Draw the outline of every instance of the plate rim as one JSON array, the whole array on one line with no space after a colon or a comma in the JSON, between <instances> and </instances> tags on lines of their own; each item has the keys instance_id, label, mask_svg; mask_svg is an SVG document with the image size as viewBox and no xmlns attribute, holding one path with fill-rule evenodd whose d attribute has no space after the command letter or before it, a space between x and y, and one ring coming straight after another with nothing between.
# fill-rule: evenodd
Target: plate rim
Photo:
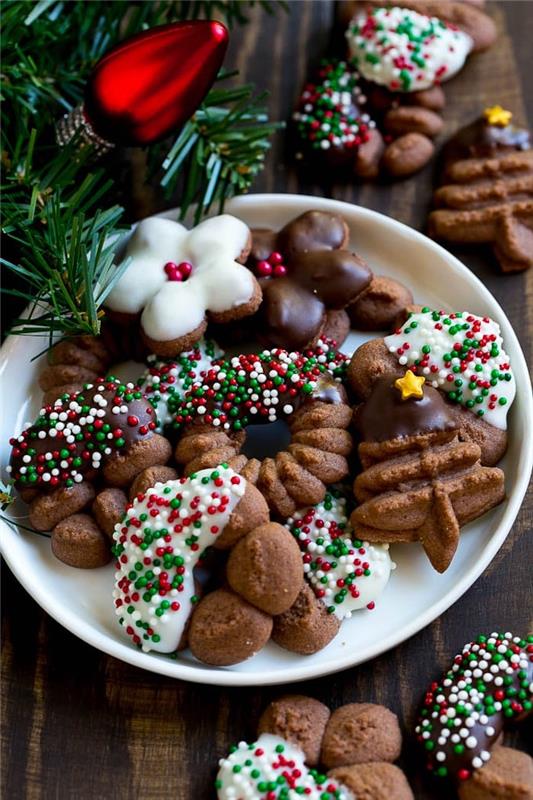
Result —
<instances>
[{"instance_id":1,"label":"plate rim","mask_svg":"<svg viewBox=\"0 0 533 800\"><path fill-rule=\"evenodd\" d=\"M495 534L485 547L475 566L438 600L417 615L412 621L368 648L362 657L353 652L333 663L305 665L289 666L278 674L267 671L249 673L180 663L138 651L128 643L113 639L109 634L99 632L87 621L65 608L37 583L33 582L16 563L17 535L5 520L0 520L0 551L13 574L28 593L51 617L77 637L103 652L136 667L158 674L195 683L223 686L277 685L323 677L369 661L399 645L426 627L455 603L477 580L494 558L506 539L519 512L528 486L533 463L533 447L524 447L517 468L517 477L511 500L506 500L506 507ZM497 318L506 344L511 340L517 355L512 357L514 374L529 375L527 365L519 340L503 308L479 278L451 253L419 231L380 212L340 200L288 193L245 194L227 202L225 212L238 215L240 207L268 206L280 201L291 206L301 206L302 202L320 210L335 210L342 214L343 209L379 224L388 226L444 257L452 271L471 281L480 295L481 302L486 301L498 311ZM531 388L519 387L517 382L517 397L519 392L523 406L521 412L527 430L533 429L533 400ZM0 376L3 371L12 351L20 337L8 336L0 351ZM167 217L177 213L178 209L171 209L164 212Z\"/></svg>"}]
</instances>

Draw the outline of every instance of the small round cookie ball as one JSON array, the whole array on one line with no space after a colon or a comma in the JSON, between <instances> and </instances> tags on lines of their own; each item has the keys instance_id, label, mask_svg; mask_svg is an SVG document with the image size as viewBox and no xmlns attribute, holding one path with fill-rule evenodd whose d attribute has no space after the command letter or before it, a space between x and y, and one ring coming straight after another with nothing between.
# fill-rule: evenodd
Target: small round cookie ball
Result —
<instances>
[{"instance_id":1,"label":"small round cookie ball","mask_svg":"<svg viewBox=\"0 0 533 800\"><path fill-rule=\"evenodd\" d=\"M99 493L93 503L91 510L94 518L98 526L108 537L112 538L116 524L120 522L124 516L128 500L126 494L121 490L117 488L108 488Z\"/></svg>"},{"instance_id":2,"label":"small round cookie ball","mask_svg":"<svg viewBox=\"0 0 533 800\"><path fill-rule=\"evenodd\" d=\"M233 511L227 524L224 529L214 540L213 546L218 549L231 549L243 537L254 529L267 523L270 517L268 505L262 493L251 483L247 481L245 493ZM229 465L238 472L237 465Z\"/></svg>"},{"instance_id":3,"label":"small round cookie ball","mask_svg":"<svg viewBox=\"0 0 533 800\"><path fill-rule=\"evenodd\" d=\"M188 633L188 641L192 654L200 661L215 666L228 666L246 660L259 652L269 639L272 631L272 618L248 603L241 597L225 589L219 589L209 594L201 600L192 615Z\"/></svg>"},{"instance_id":4,"label":"small round cookie ball","mask_svg":"<svg viewBox=\"0 0 533 800\"><path fill-rule=\"evenodd\" d=\"M71 487L61 487L47 494L40 494L31 501L29 508L29 519L31 527L39 531L50 531L62 520L85 509L95 497L95 489L86 480Z\"/></svg>"},{"instance_id":5,"label":"small round cookie ball","mask_svg":"<svg viewBox=\"0 0 533 800\"><path fill-rule=\"evenodd\" d=\"M327 725L322 744L321 762L328 768L365 763L373 760L393 762L400 756L402 742L402 736L396 715L384 706L368 703L354 703L345 705L333 712Z\"/></svg>"},{"instance_id":6,"label":"small round cookie ball","mask_svg":"<svg viewBox=\"0 0 533 800\"><path fill-rule=\"evenodd\" d=\"M169 481L178 479L178 472L172 467L156 465L145 469L137 475L129 490L129 499L132 502L138 494L144 494L148 489L153 487L158 483L165 483Z\"/></svg>"},{"instance_id":7,"label":"small round cookie ball","mask_svg":"<svg viewBox=\"0 0 533 800\"><path fill-rule=\"evenodd\" d=\"M304 752L306 763L313 767L319 762L322 739L330 714L328 707L314 698L300 695L287 695L272 702L264 711L259 721L258 734L271 733L297 745Z\"/></svg>"},{"instance_id":8,"label":"small round cookie ball","mask_svg":"<svg viewBox=\"0 0 533 800\"><path fill-rule=\"evenodd\" d=\"M374 276L370 284L356 299L348 308L351 321L355 328L368 331L388 330L395 319L405 307L413 302L413 297L411 291L401 283L389 277L383 276Z\"/></svg>"},{"instance_id":9,"label":"small round cookie ball","mask_svg":"<svg viewBox=\"0 0 533 800\"><path fill-rule=\"evenodd\" d=\"M154 434L148 438L136 442L130 446L124 454L117 453L109 457L103 467L103 475L106 482L112 486L125 487L136 478L138 474L148 467L167 464L172 452L170 442L164 437L158 434Z\"/></svg>"},{"instance_id":10,"label":"small round cookie ball","mask_svg":"<svg viewBox=\"0 0 533 800\"><path fill-rule=\"evenodd\" d=\"M271 615L281 614L289 609L296 600L303 582L303 563L299 547L293 536L281 525L271 521L253 530L236 544L230 554L227 566L227 577L230 587L253 605Z\"/></svg>"},{"instance_id":11,"label":"small round cookie ball","mask_svg":"<svg viewBox=\"0 0 533 800\"><path fill-rule=\"evenodd\" d=\"M89 514L75 514L58 523L52 531L51 543L52 551L57 558L69 566L86 569L101 567L108 563L111 559L111 553L109 540Z\"/></svg>"},{"instance_id":12,"label":"small round cookie ball","mask_svg":"<svg viewBox=\"0 0 533 800\"><path fill-rule=\"evenodd\" d=\"M507 747L497 746L492 749L491 758L479 769L474 770L471 777L459 785L458 792L460 800L525 800L533 800L533 759L527 753Z\"/></svg>"},{"instance_id":13,"label":"small round cookie ball","mask_svg":"<svg viewBox=\"0 0 533 800\"><path fill-rule=\"evenodd\" d=\"M405 776L401 769L394 765L386 762L376 762L335 768L328 772L328 776L340 782L347 788L353 791L358 800L414 800L414 796Z\"/></svg>"},{"instance_id":14,"label":"small round cookie ball","mask_svg":"<svg viewBox=\"0 0 533 800\"><path fill-rule=\"evenodd\" d=\"M340 627L340 622L336 616L328 613L325 604L316 597L308 584L304 582L295 602L288 611L275 617L272 638L278 645L292 652L304 655L310 655L322 649L331 642L338 632Z\"/></svg>"}]
</instances>

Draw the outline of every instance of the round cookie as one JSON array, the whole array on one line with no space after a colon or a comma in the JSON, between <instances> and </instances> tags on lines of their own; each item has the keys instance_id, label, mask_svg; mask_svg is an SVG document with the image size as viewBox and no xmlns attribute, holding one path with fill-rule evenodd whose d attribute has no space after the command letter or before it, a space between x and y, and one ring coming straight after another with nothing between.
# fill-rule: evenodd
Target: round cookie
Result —
<instances>
[{"instance_id":1,"label":"round cookie","mask_svg":"<svg viewBox=\"0 0 533 800\"><path fill-rule=\"evenodd\" d=\"M386 762L374 762L352 766L338 767L328 772L328 777L340 782L349 790L353 791L357 800L410 800L414 800L414 796L405 776L401 769L394 765Z\"/></svg>"},{"instance_id":2,"label":"round cookie","mask_svg":"<svg viewBox=\"0 0 533 800\"><path fill-rule=\"evenodd\" d=\"M74 514L59 522L52 531L51 542L52 551L59 560L72 567L87 569L103 566L111 560L111 552L108 539L100 529L92 517L87 514Z\"/></svg>"},{"instance_id":3,"label":"round cookie","mask_svg":"<svg viewBox=\"0 0 533 800\"><path fill-rule=\"evenodd\" d=\"M106 306L129 321L140 315L140 328L144 339L151 352L168 359L192 347L205 331L208 317L217 323L227 323L249 315L256 311L261 301L261 290L253 274L243 266L250 248L250 231L242 221L229 215L223 215L205 220L190 231L172 220L156 217L147 218L137 225L126 246L125 257L131 260L107 299Z\"/></svg>"},{"instance_id":4,"label":"round cookie","mask_svg":"<svg viewBox=\"0 0 533 800\"><path fill-rule=\"evenodd\" d=\"M403 309L414 301L411 291L392 278L381 276L374 276L370 284L348 308L349 317L354 327L363 331L389 330L393 322Z\"/></svg>"},{"instance_id":5,"label":"round cookie","mask_svg":"<svg viewBox=\"0 0 533 800\"><path fill-rule=\"evenodd\" d=\"M82 511L91 503L95 496L95 491L92 485L86 482L69 487L60 487L51 492L45 494L39 493L30 500L28 515L31 527L37 531L49 531L65 518Z\"/></svg>"},{"instance_id":6,"label":"round cookie","mask_svg":"<svg viewBox=\"0 0 533 800\"><path fill-rule=\"evenodd\" d=\"M416 11L398 7L386 8L372 8L356 14L346 33L349 48L354 64L365 79L384 86L393 91L413 92L429 88L453 77L462 67L473 46L472 38L465 32L434 17L429 17Z\"/></svg>"},{"instance_id":7,"label":"round cookie","mask_svg":"<svg viewBox=\"0 0 533 800\"><path fill-rule=\"evenodd\" d=\"M289 609L296 600L303 582L303 567L299 550L293 538L284 527L274 522L270 522L256 528L243 538L239 540L231 552L227 564L227 579L231 588L254 606L271 615L281 614Z\"/></svg>"},{"instance_id":8,"label":"round cookie","mask_svg":"<svg viewBox=\"0 0 533 800\"><path fill-rule=\"evenodd\" d=\"M183 465L186 473L227 461L234 463L242 449L248 425L286 419L291 433L291 442L286 450L251 467L246 479L255 483L265 498L272 513L284 519L304 503L320 502L326 493L325 485L342 479L348 472L347 457L351 451L351 439L346 430L352 415L341 383L346 357L336 352L328 343L320 342L316 348L302 353L278 349L257 354L247 354L215 362L201 385L193 387L187 394L174 424L184 429L175 452L176 461ZM246 469L254 460L247 462L239 457L239 471Z\"/></svg>"},{"instance_id":9,"label":"round cookie","mask_svg":"<svg viewBox=\"0 0 533 800\"><path fill-rule=\"evenodd\" d=\"M328 613L326 607L314 594L308 584L304 583L296 600L289 610L275 617L272 635L273 641L284 649L303 655L312 655L327 646L338 633L340 625L338 618L334 615Z\"/></svg>"},{"instance_id":10,"label":"round cookie","mask_svg":"<svg viewBox=\"0 0 533 800\"><path fill-rule=\"evenodd\" d=\"M272 627L272 617L248 603L240 596L225 589L218 589L206 595L200 602L193 613L188 632L188 642L192 653L199 660L212 666L227 666L241 662L251 657L261 650L270 638Z\"/></svg>"},{"instance_id":11,"label":"round cookie","mask_svg":"<svg viewBox=\"0 0 533 800\"><path fill-rule=\"evenodd\" d=\"M323 737L320 761L329 769L342 766L367 763L371 761L392 762L399 758L402 745L402 738L397 716L384 706L368 703L353 703L342 706L333 712L329 720Z\"/></svg>"},{"instance_id":12,"label":"round cookie","mask_svg":"<svg viewBox=\"0 0 533 800\"><path fill-rule=\"evenodd\" d=\"M98 526L108 537L112 538L116 524L121 522L126 510L128 503L128 499L126 495L121 489L115 488L107 488L97 494L91 508L92 514Z\"/></svg>"},{"instance_id":13,"label":"round cookie","mask_svg":"<svg viewBox=\"0 0 533 800\"><path fill-rule=\"evenodd\" d=\"M331 711L323 704L313 698L301 695L288 695L275 700L269 704L261 716L258 726L258 734L269 733L277 736L296 745L303 751L307 765L315 766L319 763L322 739Z\"/></svg>"},{"instance_id":14,"label":"round cookie","mask_svg":"<svg viewBox=\"0 0 533 800\"><path fill-rule=\"evenodd\" d=\"M177 480L179 476L176 470L172 467L158 465L147 467L138 474L129 489L129 499L132 503L136 496L140 494L145 494L148 489L153 487L160 483L165 483L169 481Z\"/></svg>"},{"instance_id":15,"label":"round cookie","mask_svg":"<svg viewBox=\"0 0 533 800\"><path fill-rule=\"evenodd\" d=\"M458 788L459 800L511 800L533 800L533 759L527 753L507 747L495 746L492 751L491 759L484 765L483 769L476 770L470 779L460 784Z\"/></svg>"},{"instance_id":16,"label":"round cookie","mask_svg":"<svg viewBox=\"0 0 533 800\"><path fill-rule=\"evenodd\" d=\"M364 608L373 609L376 600L384 589L395 566L390 558L388 545L371 545L358 539L348 523L346 498L338 491L330 490L322 503L310 508L300 509L294 517L289 518L285 524L296 540L302 552L305 576L315 595L325 606L329 614L335 615L339 620L351 617L354 611Z\"/></svg>"},{"instance_id":17,"label":"round cookie","mask_svg":"<svg viewBox=\"0 0 533 800\"><path fill-rule=\"evenodd\" d=\"M499 738L506 724L520 720L531 713L533 706L533 635L524 639L509 632L501 633L495 632L487 636L481 635L474 641L467 643L440 681L433 682L427 691L415 730L428 769L438 778L447 778L459 784L470 779L478 770L483 771L491 758L491 750ZM484 781L481 775L474 785L482 786ZM474 788L472 797L476 797Z\"/></svg>"}]
</instances>

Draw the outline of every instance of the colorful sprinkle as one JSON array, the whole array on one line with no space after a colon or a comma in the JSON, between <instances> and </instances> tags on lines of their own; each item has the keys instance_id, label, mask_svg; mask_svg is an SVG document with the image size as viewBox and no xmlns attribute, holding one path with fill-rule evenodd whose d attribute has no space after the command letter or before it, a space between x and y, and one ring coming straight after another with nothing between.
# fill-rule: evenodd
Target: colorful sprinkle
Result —
<instances>
[{"instance_id":1,"label":"colorful sprinkle","mask_svg":"<svg viewBox=\"0 0 533 800\"><path fill-rule=\"evenodd\" d=\"M487 317L479 317L467 312L448 313L424 308L421 312L411 314L403 326L392 335L385 338L385 343L391 353L397 357L400 365L409 367L414 373L425 377L428 384L447 393L449 399L462 405L497 428L505 429L507 412L514 399L516 387L509 359L503 348L503 342L498 324Z\"/></svg>"},{"instance_id":2,"label":"colorful sprinkle","mask_svg":"<svg viewBox=\"0 0 533 800\"><path fill-rule=\"evenodd\" d=\"M318 80L305 86L297 110L293 115L293 119L297 124L297 131L302 142L315 149L328 150L332 147L352 149L367 141L369 137L369 130L376 126L367 113L361 113L360 108L366 101L358 85L358 74L344 61L331 61L323 60L318 75Z\"/></svg>"},{"instance_id":3,"label":"colorful sprinkle","mask_svg":"<svg viewBox=\"0 0 533 800\"><path fill-rule=\"evenodd\" d=\"M42 408L36 422L10 441L12 448L11 464L7 469L19 488L45 488L70 487L81 482L88 471L100 469L108 457L120 450L124 450L134 442L150 436L156 427L155 415L152 408L144 398L139 386L130 383L124 384L111 376L91 384L87 383L79 393L65 394L53 403Z\"/></svg>"},{"instance_id":4,"label":"colorful sprinkle","mask_svg":"<svg viewBox=\"0 0 533 800\"><path fill-rule=\"evenodd\" d=\"M193 569L206 549L224 529L234 509L246 491L246 480L224 464L214 470L210 469L201 470L187 478L157 484L143 495L139 495L127 508L125 519L114 528L114 553L117 558L114 597L115 610L121 624L132 641L146 652L153 650L169 654L176 651L193 605L196 601Z\"/></svg>"},{"instance_id":5,"label":"colorful sprinkle","mask_svg":"<svg viewBox=\"0 0 533 800\"><path fill-rule=\"evenodd\" d=\"M250 744L243 741L232 747L228 756L220 760L215 786L218 800L296 800L299 796L311 800L353 800L353 795L339 783L318 770L309 768L305 765L303 752L294 745L277 736L265 733L255 742Z\"/></svg>"},{"instance_id":6,"label":"colorful sprinkle","mask_svg":"<svg viewBox=\"0 0 533 800\"><path fill-rule=\"evenodd\" d=\"M225 430L241 430L251 423L273 422L283 416L288 417L308 397L332 399L331 394L339 393L335 387L342 381L347 367L348 357L334 349L335 343L329 340L320 340L315 348L301 352L289 352L282 349L266 350L259 354L245 354L213 362L201 383L195 383L187 392L174 417L174 427L179 428L199 417L206 423Z\"/></svg>"},{"instance_id":7,"label":"colorful sprinkle","mask_svg":"<svg viewBox=\"0 0 533 800\"><path fill-rule=\"evenodd\" d=\"M352 612L366 607L372 609L376 598L383 592L392 571L396 566L389 556L389 545L373 545L357 539L348 523L348 517L346 512L347 500L338 490L330 490L322 503L296 512L285 524L299 544L304 564L304 573L316 596L327 606L329 613L334 613L340 620L352 617Z\"/></svg>"},{"instance_id":8,"label":"colorful sprinkle","mask_svg":"<svg viewBox=\"0 0 533 800\"><path fill-rule=\"evenodd\" d=\"M188 351L171 360L158 360L156 356L148 356L149 367L139 379L138 383L146 397L157 413L157 431L162 432L165 427L172 423L175 414L186 393L194 384L204 377L214 360L223 357L223 352L213 340L206 340L202 339Z\"/></svg>"},{"instance_id":9,"label":"colorful sprinkle","mask_svg":"<svg viewBox=\"0 0 533 800\"><path fill-rule=\"evenodd\" d=\"M490 749L499 736L506 720L511 720L531 711L533 707L533 635L523 639L508 632L494 633L488 636L480 635L476 640L465 645L462 652L454 658L454 663L441 681L432 683L425 697L424 704L415 730L419 741L427 756L427 767L438 777L449 777L453 780L463 781L469 778L473 771L483 766L491 757Z\"/></svg>"},{"instance_id":10,"label":"colorful sprinkle","mask_svg":"<svg viewBox=\"0 0 533 800\"><path fill-rule=\"evenodd\" d=\"M451 24L434 17L429 17L404 8L394 7L372 9L358 14L346 33L349 47L354 65L366 80L385 86L392 91L413 92L428 88L450 78L460 70L473 44L471 37Z\"/></svg>"}]
</instances>

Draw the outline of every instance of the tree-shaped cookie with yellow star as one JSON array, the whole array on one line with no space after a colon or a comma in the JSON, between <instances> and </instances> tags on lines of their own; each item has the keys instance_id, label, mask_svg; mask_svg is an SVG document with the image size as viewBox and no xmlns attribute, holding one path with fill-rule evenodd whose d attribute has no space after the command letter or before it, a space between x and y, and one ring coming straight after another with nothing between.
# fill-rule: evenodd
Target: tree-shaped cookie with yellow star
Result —
<instances>
[{"instance_id":1,"label":"tree-shaped cookie with yellow star","mask_svg":"<svg viewBox=\"0 0 533 800\"><path fill-rule=\"evenodd\" d=\"M477 518L504 499L504 474L499 468L482 466L480 462L480 448L476 443L459 441L457 422L442 394L426 382L425 378L408 369L400 378L382 377L377 380L365 402L355 408L354 419L360 440L358 451L363 470L354 481L354 494L359 504L352 514L350 522L359 537L370 542L399 543L420 541L433 567L443 573L450 564L458 546L460 526Z\"/></svg>"},{"instance_id":2,"label":"tree-shaped cookie with yellow star","mask_svg":"<svg viewBox=\"0 0 533 800\"><path fill-rule=\"evenodd\" d=\"M533 152L530 145L530 132L513 124L511 111L497 104L487 108L477 120L457 132L444 147L442 184L434 194L434 209L428 217L430 236L449 242L492 245L496 258L504 272L515 272L527 269L533 264Z\"/></svg>"}]
</instances>

